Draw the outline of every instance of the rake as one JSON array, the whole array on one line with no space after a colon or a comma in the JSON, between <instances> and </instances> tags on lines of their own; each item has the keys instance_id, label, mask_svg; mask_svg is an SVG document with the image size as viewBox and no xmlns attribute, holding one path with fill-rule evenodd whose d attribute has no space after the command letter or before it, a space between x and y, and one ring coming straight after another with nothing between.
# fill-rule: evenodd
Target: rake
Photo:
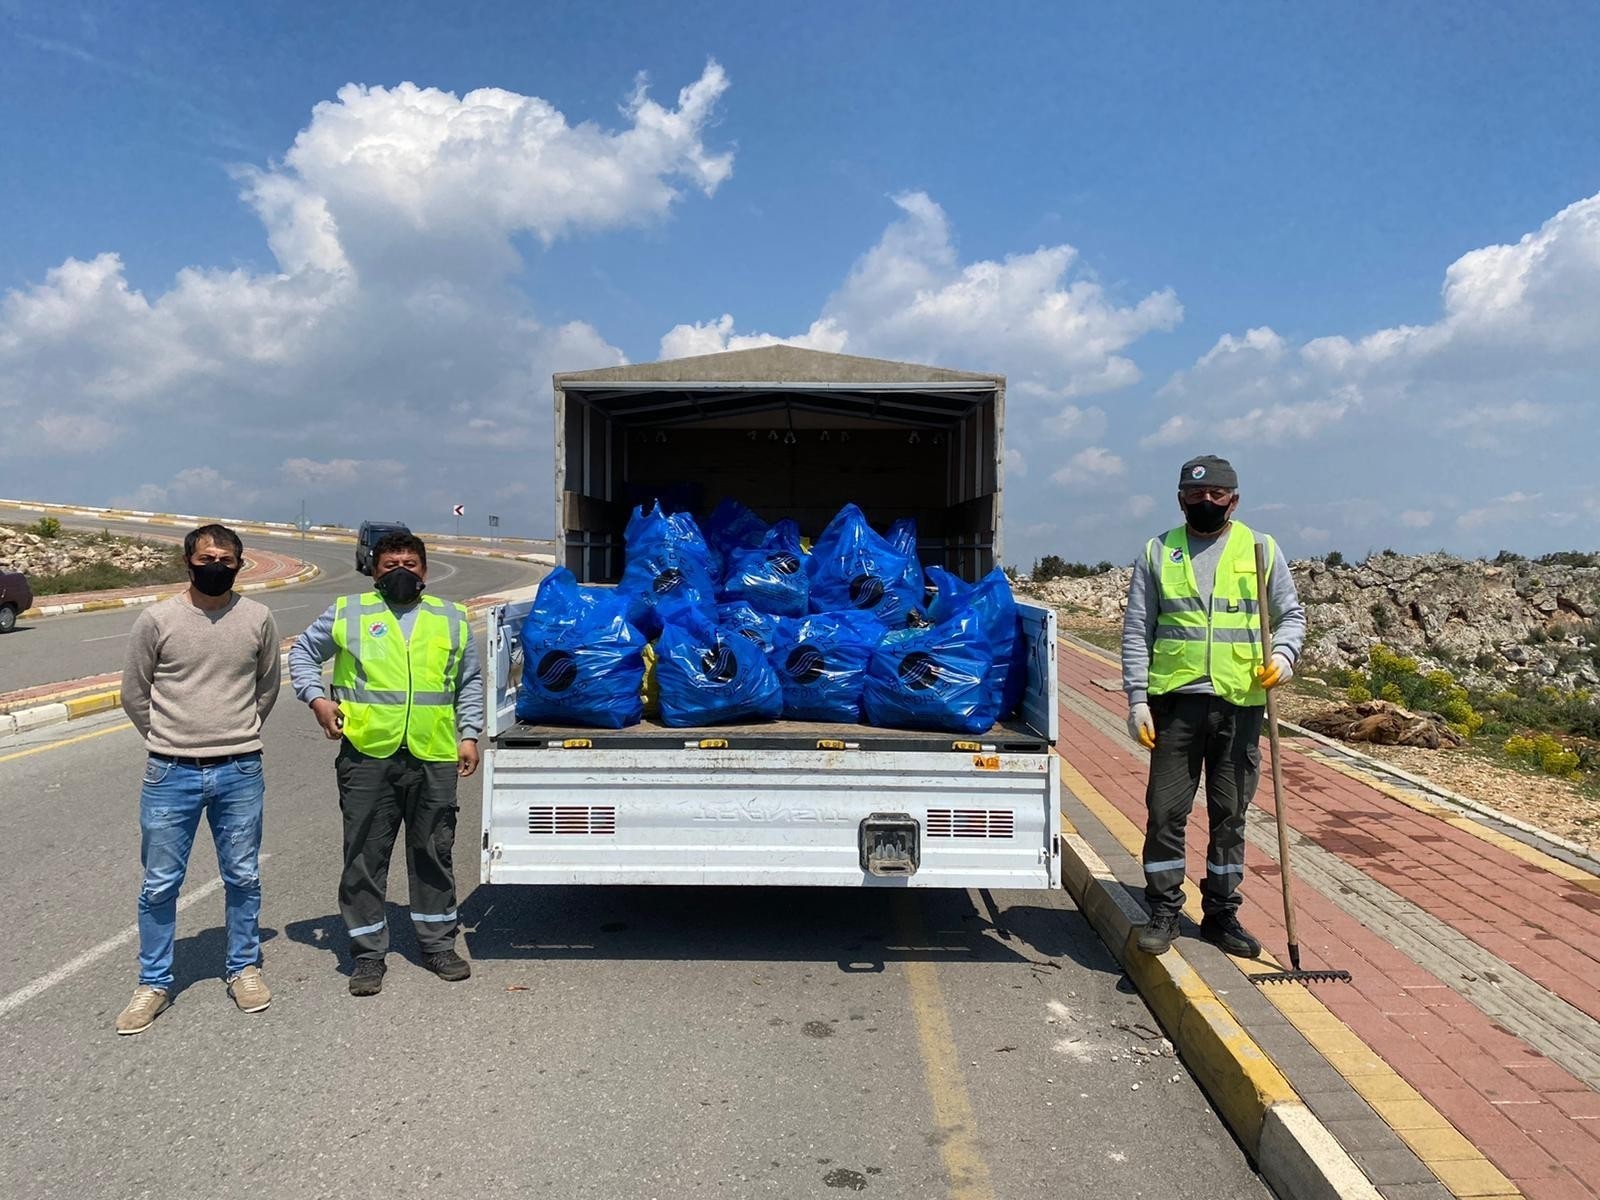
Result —
<instances>
[{"instance_id":1,"label":"rake","mask_svg":"<svg viewBox=\"0 0 1600 1200\"><path fill-rule=\"evenodd\" d=\"M1302 970L1293 905L1289 839L1282 774L1275 690L1267 689L1267 713L1281 878L1289 956L1292 969L1248 975L1254 984L1293 982L1351 982L1349 971L1337 969ZM1254 547L1263 662L1270 661L1272 641L1267 588L1267 573L1263 545L1258 541Z\"/></svg>"}]
</instances>

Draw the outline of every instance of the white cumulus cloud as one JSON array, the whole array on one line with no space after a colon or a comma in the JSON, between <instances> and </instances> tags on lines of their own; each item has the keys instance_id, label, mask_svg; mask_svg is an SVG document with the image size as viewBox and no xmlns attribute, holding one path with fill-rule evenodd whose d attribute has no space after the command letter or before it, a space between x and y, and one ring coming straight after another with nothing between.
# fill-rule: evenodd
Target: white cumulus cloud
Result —
<instances>
[{"instance_id":1,"label":"white cumulus cloud","mask_svg":"<svg viewBox=\"0 0 1600 1200\"><path fill-rule=\"evenodd\" d=\"M1433 513L1456 508L1439 500L1469 478L1494 479L1517 495L1551 490L1558 513L1577 510L1591 469L1588 431L1600 427L1600 398L1592 385L1600 366L1600 199L1598 194L1571 204L1517 240L1463 252L1443 273L1438 314L1430 321L1395 324L1360 335L1335 334L1297 341L1265 325L1222 338L1161 388L1142 448L1187 446L1203 435L1241 465L1242 477L1330 511L1349 487L1382 488L1392 512L1379 521L1416 531L1431 527ZM1545 544L1549 537L1539 512L1516 499L1461 510L1452 519L1460 550L1490 550L1489 533Z\"/></svg>"},{"instance_id":2,"label":"white cumulus cloud","mask_svg":"<svg viewBox=\"0 0 1600 1200\"><path fill-rule=\"evenodd\" d=\"M1061 467L1052 474L1052 480L1063 487L1081 488L1103 483L1121 476L1125 473L1126 467L1122 458L1104 447L1090 446L1076 453Z\"/></svg>"},{"instance_id":3,"label":"white cumulus cloud","mask_svg":"<svg viewBox=\"0 0 1600 1200\"><path fill-rule=\"evenodd\" d=\"M1014 393L1023 397L1069 399L1128 386L1141 378L1136 364L1122 352L1148 333L1171 329L1181 320L1183 308L1170 288L1153 292L1131 304L1121 304L1079 265L1079 251L1067 244L962 264L946 212L924 192L910 192L893 197L900 212L875 245L857 259L809 329L799 335L737 334L731 314L701 325L678 325L662 339L664 357L783 342L885 358L1004 372Z\"/></svg>"},{"instance_id":4,"label":"white cumulus cloud","mask_svg":"<svg viewBox=\"0 0 1600 1200\"><path fill-rule=\"evenodd\" d=\"M516 474L529 449L549 444L547 409L531 402L553 370L619 364L624 355L587 322L542 325L516 283L523 266L515 239L553 240L660 221L690 195L711 196L732 173L732 153L705 141L729 79L714 61L667 105L636 82L616 128L569 120L551 101L493 88L457 94L407 83L390 88L349 85L317 107L280 162L236 169L241 198L259 216L273 269L186 267L162 292L134 288L116 251L67 261L0 299L0 418L9 429L0 449L11 488L45 498L68 490L83 501L81 469L66 465L115 446L95 484L126 496L178 498L171 479L194 444L223 444L237 451L229 479L214 482L237 496L260 487L271 504L297 506L296 486L344 487L387 507L409 498L405 482L380 470L363 477L338 463L429 458L442 486L472 502Z\"/></svg>"}]
</instances>

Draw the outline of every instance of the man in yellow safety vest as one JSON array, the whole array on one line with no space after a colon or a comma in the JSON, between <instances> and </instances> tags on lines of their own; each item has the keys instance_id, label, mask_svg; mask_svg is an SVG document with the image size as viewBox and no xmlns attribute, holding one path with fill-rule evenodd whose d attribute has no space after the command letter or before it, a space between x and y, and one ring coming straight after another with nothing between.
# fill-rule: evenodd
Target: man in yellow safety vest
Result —
<instances>
[{"instance_id":1,"label":"man in yellow safety vest","mask_svg":"<svg viewBox=\"0 0 1600 1200\"><path fill-rule=\"evenodd\" d=\"M1291 679L1305 635L1305 616L1290 571L1275 541L1232 519L1239 502L1237 474L1226 460L1210 455L1191 459L1181 468L1177 500L1186 522L1148 543L1134 565L1122 635L1123 683L1130 704L1129 734L1152 752L1146 795L1147 825L1142 857L1150 916L1137 942L1141 952L1164 954L1177 933L1186 865L1185 829L1204 770L1210 832L1202 894L1202 936L1233 955L1255 958L1261 945L1239 922L1246 813L1260 777L1259 741L1268 689ZM1259 537L1264 546L1273 645L1262 648L1254 548Z\"/></svg>"},{"instance_id":2,"label":"man in yellow safety vest","mask_svg":"<svg viewBox=\"0 0 1600 1200\"><path fill-rule=\"evenodd\" d=\"M354 961L348 989L353 996L371 996L381 991L389 940L385 906L388 869L399 827L404 821L411 918L425 967L448 982L468 979L471 966L454 950L458 924L453 866L458 779L472 775L479 763L477 742L485 721L480 663L464 606L422 594L427 578L426 548L414 534L395 532L382 537L372 551L374 591L341 597L294 642L289 658L291 680L299 700L308 703L328 739L341 741L336 767L344 831L344 866L337 894ZM331 698L322 687L322 663L334 658Z\"/></svg>"}]
</instances>

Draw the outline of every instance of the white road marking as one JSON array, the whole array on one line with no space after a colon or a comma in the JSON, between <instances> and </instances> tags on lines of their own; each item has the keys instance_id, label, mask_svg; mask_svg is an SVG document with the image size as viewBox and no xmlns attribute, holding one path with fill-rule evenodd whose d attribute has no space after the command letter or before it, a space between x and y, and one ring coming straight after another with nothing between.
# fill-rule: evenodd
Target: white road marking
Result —
<instances>
[{"instance_id":1,"label":"white road marking","mask_svg":"<svg viewBox=\"0 0 1600 1200\"><path fill-rule=\"evenodd\" d=\"M91 638L81 639L84 644L109 640L114 640L127 637L129 636L129 631L117 634Z\"/></svg>"},{"instance_id":2,"label":"white road marking","mask_svg":"<svg viewBox=\"0 0 1600 1200\"><path fill-rule=\"evenodd\" d=\"M135 924L81 954L49 973L0 999L0 1018L6 1017L13 1011L57 984L62 982L94 962L136 938L139 927ZM220 876L187 892L178 900L177 911L182 912L193 904L219 890L224 884ZM272 856L266 852L259 855L259 861L264 861Z\"/></svg>"}]
</instances>

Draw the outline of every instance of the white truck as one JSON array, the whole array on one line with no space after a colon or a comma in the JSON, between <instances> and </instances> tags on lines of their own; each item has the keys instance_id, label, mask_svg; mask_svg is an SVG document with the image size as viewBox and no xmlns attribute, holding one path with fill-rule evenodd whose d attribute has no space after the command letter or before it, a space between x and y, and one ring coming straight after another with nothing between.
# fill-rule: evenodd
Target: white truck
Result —
<instances>
[{"instance_id":1,"label":"white truck","mask_svg":"<svg viewBox=\"0 0 1600 1200\"><path fill-rule=\"evenodd\" d=\"M489 610L485 649L489 728L484 760L481 881L499 884L706 884L1027 889L1060 887L1060 842L1056 631L1054 610L1020 604L1028 650L1026 690L1017 712L979 736L790 721L685 729L650 721L617 731L524 725L513 712L522 663L517 638L529 601ZM615 583L623 569L623 531L633 504L690 486L701 504L732 495L769 519L790 516L812 537L845 502L854 501L880 529L901 516L917 519L921 559L972 581L1001 561L1004 377L778 347L555 375L556 559L585 583Z\"/></svg>"}]
</instances>

